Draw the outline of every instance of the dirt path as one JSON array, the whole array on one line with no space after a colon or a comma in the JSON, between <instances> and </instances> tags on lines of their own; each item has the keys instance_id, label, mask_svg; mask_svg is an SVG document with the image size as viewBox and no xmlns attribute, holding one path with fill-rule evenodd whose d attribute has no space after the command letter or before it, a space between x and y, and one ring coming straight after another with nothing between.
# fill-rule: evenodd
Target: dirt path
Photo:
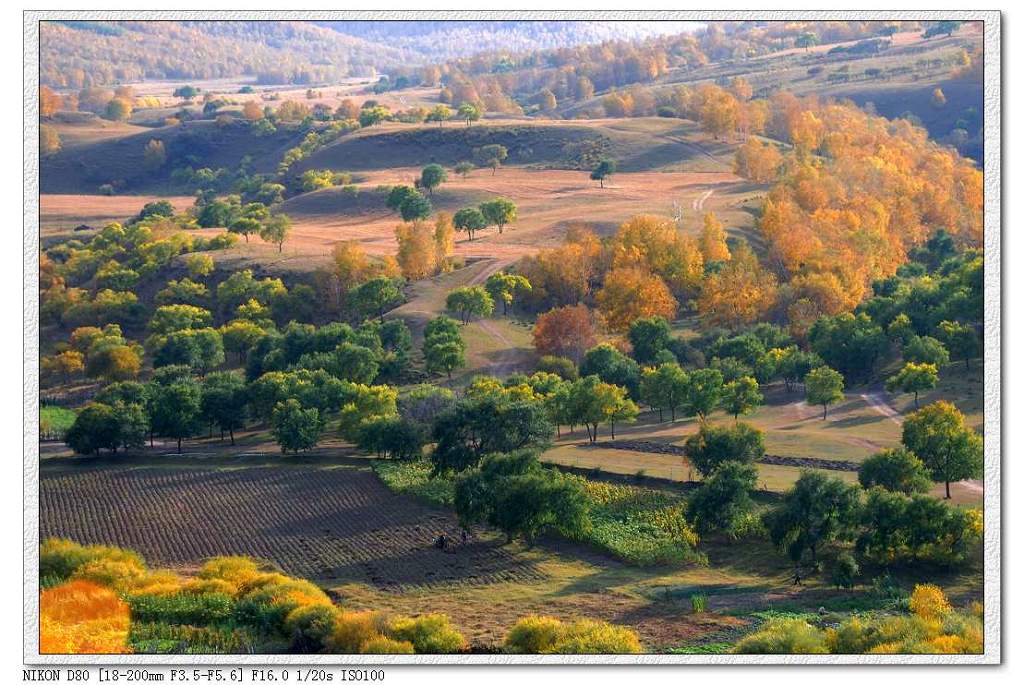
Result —
<instances>
[{"instance_id":1,"label":"dirt path","mask_svg":"<svg viewBox=\"0 0 1024 685\"><path fill-rule=\"evenodd\" d=\"M903 423L903 419L899 411L888 403L883 393L879 391L872 391L867 393L861 393L860 397L866 401L871 407L894 422L901 425Z\"/></svg>"},{"instance_id":2,"label":"dirt path","mask_svg":"<svg viewBox=\"0 0 1024 685\"><path fill-rule=\"evenodd\" d=\"M963 480L958 483L966 489L966 490L980 494L984 494L984 489L983 484L981 480Z\"/></svg>"},{"instance_id":3,"label":"dirt path","mask_svg":"<svg viewBox=\"0 0 1024 685\"><path fill-rule=\"evenodd\" d=\"M692 205L692 209L696 211L703 211L704 204L711 196L715 191L712 189L706 191L698 198L693 201Z\"/></svg>"},{"instance_id":4,"label":"dirt path","mask_svg":"<svg viewBox=\"0 0 1024 685\"><path fill-rule=\"evenodd\" d=\"M469 285L482 285L492 275L512 264L516 260L507 258L503 259L494 258L491 262L470 279ZM512 349L516 346L508 340L494 324L493 322L486 318L481 318L477 322L482 331L499 342L503 349ZM489 370L490 374L500 378L511 374L513 364L509 360L494 362Z\"/></svg>"}]
</instances>

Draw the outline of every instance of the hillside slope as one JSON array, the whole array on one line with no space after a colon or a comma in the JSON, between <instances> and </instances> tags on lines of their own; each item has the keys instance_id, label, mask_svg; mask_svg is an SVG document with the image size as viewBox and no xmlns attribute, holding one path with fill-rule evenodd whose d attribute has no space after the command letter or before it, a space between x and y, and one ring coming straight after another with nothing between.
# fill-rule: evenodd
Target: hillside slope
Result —
<instances>
[{"instance_id":1,"label":"hillside slope","mask_svg":"<svg viewBox=\"0 0 1024 685\"><path fill-rule=\"evenodd\" d=\"M119 182L122 190L127 192L162 191L169 181L173 169L184 166L236 169L244 156L251 156L253 169L258 172L268 172L274 169L286 150L298 144L304 133L282 129L270 136L255 136L249 126L241 122L219 125L209 121L199 121L177 126L164 127L114 139L102 139L92 143L70 147L41 162L40 190L44 193L95 193L101 184ZM167 155L167 162L157 171L149 170L144 165L144 150L150 140L163 141Z\"/></svg>"}]
</instances>

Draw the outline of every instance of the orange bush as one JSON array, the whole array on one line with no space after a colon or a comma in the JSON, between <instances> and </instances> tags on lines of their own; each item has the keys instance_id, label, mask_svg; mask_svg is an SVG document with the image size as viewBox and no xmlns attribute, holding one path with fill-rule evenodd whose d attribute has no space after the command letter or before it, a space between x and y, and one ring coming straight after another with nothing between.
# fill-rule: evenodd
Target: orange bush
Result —
<instances>
[{"instance_id":1,"label":"orange bush","mask_svg":"<svg viewBox=\"0 0 1024 685\"><path fill-rule=\"evenodd\" d=\"M127 639L130 622L130 609L112 590L84 580L74 580L41 592L40 600L40 652L48 654L103 654L128 653Z\"/></svg>"}]
</instances>

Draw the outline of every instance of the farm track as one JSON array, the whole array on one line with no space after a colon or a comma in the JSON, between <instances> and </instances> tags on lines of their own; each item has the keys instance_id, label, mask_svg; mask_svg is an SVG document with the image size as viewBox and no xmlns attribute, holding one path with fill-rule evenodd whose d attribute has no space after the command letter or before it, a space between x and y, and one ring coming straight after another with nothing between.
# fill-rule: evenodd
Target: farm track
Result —
<instances>
[{"instance_id":1,"label":"farm track","mask_svg":"<svg viewBox=\"0 0 1024 685\"><path fill-rule=\"evenodd\" d=\"M238 554L253 556L274 563L287 573L330 583L351 581L368 583L382 590L398 592L421 588L544 580L545 576L524 560L489 539L474 538L451 555L434 549L431 544L440 531L457 540L459 527L453 515L390 492L369 469L344 468L310 469L271 467L222 470L195 468L125 468L119 466L75 472L42 473L40 480L40 539L58 535L83 543L113 544L138 550L153 566L194 567L210 556Z\"/></svg>"},{"instance_id":2,"label":"farm track","mask_svg":"<svg viewBox=\"0 0 1024 685\"><path fill-rule=\"evenodd\" d=\"M861 466L857 463L850 461L821 459L809 457L794 457L778 455L766 455L757 462L772 465L791 466L803 468L857 472ZM627 450L647 453L677 455L685 458L685 452L683 448L676 445L665 444L648 441L613 440L599 442L592 445L584 445L584 447L606 448Z\"/></svg>"}]
</instances>

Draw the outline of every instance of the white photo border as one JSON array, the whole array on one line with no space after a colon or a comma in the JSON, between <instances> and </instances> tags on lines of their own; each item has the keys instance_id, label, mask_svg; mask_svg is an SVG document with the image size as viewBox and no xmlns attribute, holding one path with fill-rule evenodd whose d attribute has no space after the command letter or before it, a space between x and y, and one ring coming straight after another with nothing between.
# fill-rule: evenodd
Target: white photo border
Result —
<instances>
[{"instance_id":1,"label":"white photo border","mask_svg":"<svg viewBox=\"0 0 1024 685\"><path fill-rule=\"evenodd\" d=\"M156 665L365 665L434 664L499 665L522 664L628 665L769 664L1001 664L1001 536L1002 516L1001 493L1001 377L1001 15L999 11L764 11L513 11L495 10L471 11L40 11L24 11L24 228L24 454L24 596L23 662L33 665ZM45 655L39 654L39 581L38 577L39 451L39 318L38 268L39 248L39 183L38 150L39 22L49 20L429 20L723 21L728 20L932 20L939 19L984 22L984 283L985 287L984 368L984 653L979 655L403 655Z\"/></svg>"}]
</instances>

